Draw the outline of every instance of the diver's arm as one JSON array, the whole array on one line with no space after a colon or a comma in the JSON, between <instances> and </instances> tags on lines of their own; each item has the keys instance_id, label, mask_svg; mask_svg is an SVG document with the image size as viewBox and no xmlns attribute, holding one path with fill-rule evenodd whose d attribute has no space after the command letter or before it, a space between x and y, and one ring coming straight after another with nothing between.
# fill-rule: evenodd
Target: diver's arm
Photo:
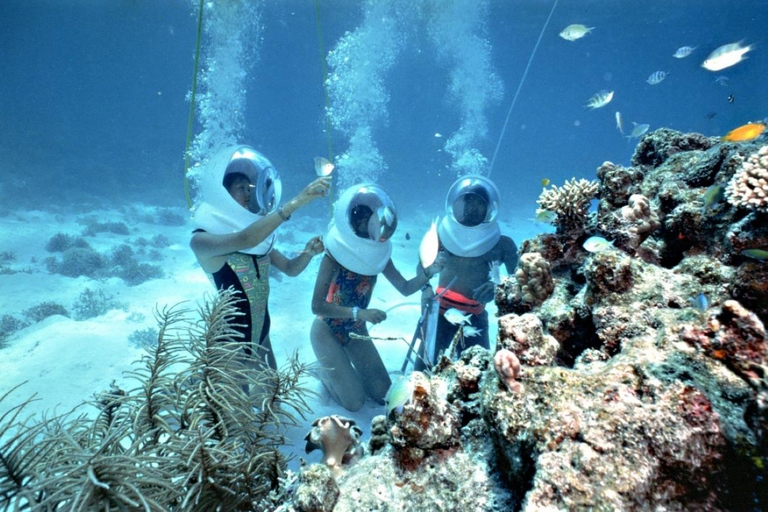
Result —
<instances>
[{"instance_id":1,"label":"diver's arm","mask_svg":"<svg viewBox=\"0 0 768 512\"><path fill-rule=\"evenodd\" d=\"M279 251L274 248L270 253L271 263L279 270L289 276L293 277L298 275L304 271L314 256L323 252L324 248L321 237L317 236L312 238L306 245L304 250L296 257L289 259Z\"/></svg>"},{"instance_id":2,"label":"diver's arm","mask_svg":"<svg viewBox=\"0 0 768 512\"><path fill-rule=\"evenodd\" d=\"M289 219L296 210L317 198L326 196L330 182L330 178L317 178L303 189L298 195L283 205L280 209L257 220L242 230L233 233L220 235L204 232L198 232L193 235L190 245L200 263L205 267L206 263L217 257L222 256L258 245L274 232L276 228Z\"/></svg>"},{"instance_id":3,"label":"diver's arm","mask_svg":"<svg viewBox=\"0 0 768 512\"><path fill-rule=\"evenodd\" d=\"M419 265L417 271L417 276L407 281L396 268L390 258L382 273L393 286L404 296L408 296L419 290L428 283L430 279L435 273L439 272L439 268L435 269L437 263L432 265L425 270Z\"/></svg>"},{"instance_id":4,"label":"diver's arm","mask_svg":"<svg viewBox=\"0 0 768 512\"><path fill-rule=\"evenodd\" d=\"M312 313L327 318L334 318L351 319L355 318L353 307L328 303L326 299L331 283L335 278L340 266L333 258L326 254L321 262L313 294L312 303ZM376 324L386 319L386 312L376 309L357 309L357 319Z\"/></svg>"},{"instance_id":5,"label":"diver's arm","mask_svg":"<svg viewBox=\"0 0 768 512\"><path fill-rule=\"evenodd\" d=\"M518 262L518 249L512 238L503 235L500 240L502 252L502 260L505 266L508 275L512 276L515 273Z\"/></svg>"}]
</instances>

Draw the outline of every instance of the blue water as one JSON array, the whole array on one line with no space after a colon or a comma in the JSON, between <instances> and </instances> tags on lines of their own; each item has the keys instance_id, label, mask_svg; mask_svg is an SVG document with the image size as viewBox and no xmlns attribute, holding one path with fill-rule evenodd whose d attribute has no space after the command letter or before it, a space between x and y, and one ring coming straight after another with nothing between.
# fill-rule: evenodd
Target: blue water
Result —
<instances>
[{"instance_id":1,"label":"blue water","mask_svg":"<svg viewBox=\"0 0 768 512\"><path fill-rule=\"evenodd\" d=\"M2 0L0 8L0 198L6 208L83 200L113 202L138 200L165 205L183 205L183 163L196 28L196 1ZM595 169L605 160L627 164L635 147L615 129L614 112L621 111L630 130L631 121L718 136L746 122L768 116L764 79L768 74L768 47L765 39L768 5L764 0L721 0L621 2L604 0L561 0L540 45L501 144L493 176L504 198L501 218L513 222L524 214L532 218L543 177L557 184L571 177L594 178ZM287 193L296 192L312 175L312 157L330 152L323 114L325 105L315 3L308 0L274 0L263 3L254 59L247 64L245 128L241 140L262 149L282 172ZM436 14L428 9L424 19L401 20L408 40L381 81L388 95L385 120L375 122L372 136L388 169L379 178L404 213L418 209L440 210L455 173L443 145L459 125L457 102L446 94L451 67L427 33L425 19ZM491 67L503 86L502 97L487 102L484 110L488 131L475 147L490 160L512 98L551 5L551 0L492 0L481 35L490 45ZM318 0L325 52L332 50L344 34L359 27L364 19L362 2ZM699 66L715 47L740 40L756 46L744 62L715 74ZM567 42L556 35L570 23L583 23L595 30L579 41ZM613 102L593 112L583 108L587 100L601 89L616 90ZM331 143L336 156L348 148L348 137L334 129ZM671 55L682 45L699 46L689 58L675 60ZM644 81L657 69L669 72L667 79L654 87ZM714 78L727 75L730 85L721 87Z\"/></svg>"}]
</instances>

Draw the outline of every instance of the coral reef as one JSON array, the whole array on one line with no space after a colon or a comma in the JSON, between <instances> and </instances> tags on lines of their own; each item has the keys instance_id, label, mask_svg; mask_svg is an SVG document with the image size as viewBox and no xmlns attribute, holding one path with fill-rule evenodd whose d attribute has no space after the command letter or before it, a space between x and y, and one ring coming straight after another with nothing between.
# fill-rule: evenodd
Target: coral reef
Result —
<instances>
[{"instance_id":1,"label":"coral reef","mask_svg":"<svg viewBox=\"0 0 768 512\"><path fill-rule=\"evenodd\" d=\"M551 265L541 254L533 252L524 254L520 259L518 265L515 275L519 288L519 292L520 300L524 303L536 305L540 304L550 296L554 288L551 272Z\"/></svg>"},{"instance_id":2,"label":"coral reef","mask_svg":"<svg viewBox=\"0 0 768 512\"><path fill-rule=\"evenodd\" d=\"M520 363L516 355L512 351L505 349L500 349L494 357L494 365L500 380L505 386L509 392L518 393L522 392L524 389L523 385L519 382L521 371Z\"/></svg>"},{"instance_id":3,"label":"coral reef","mask_svg":"<svg viewBox=\"0 0 768 512\"><path fill-rule=\"evenodd\" d=\"M571 181L567 181L560 188L554 185L549 189L543 190L537 202L541 206L537 213L544 211L553 212L557 215L553 223L557 228L558 233L576 237L582 231L587 219L590 202L598 192L599 182L582 179L577 181L574 177Z\"/></svg>"},{"instance_id":4,"label":"coral reef","mask_svg":"<svg viewBox=\"0 0 768 512\"><path fill-rule=\"evenodd\" d=\"M768 265L755 249L768 250L768 223L760 209L744 208L723 200L722 190L755 152L759 143L722 144L716 139L662 129L642 137L629 168L605 162L598 171L599 182L575 181L541 196L540 207L558 213L558 231L523 241L517 279L504 279L496 290L500 329L493 354L474 346L454 362L442 357L431 375L417 375L413 398L399 412L377 420L376 454L364 458L340 478L336 509L455 510L758 510L766 506L768 454L768 350L764 325L768 317ZM581 244L589 236L603 236L613 244L603 252L588 253ZM600 197L597 211L589 215L586 205L595 194ZM546 274L547 286L529 285Z\"/></svg>"},{"instance_id":5,"label":"coral reef","mask_svg":"<svg viewBox=\"0 0 768 512\"><path fill-rule=\"evenodd\" d=\"M730 204L737 206L768 213L768 145L765 145L745 160L726 187L726 195Z\"/></svg>"}]
</instances>

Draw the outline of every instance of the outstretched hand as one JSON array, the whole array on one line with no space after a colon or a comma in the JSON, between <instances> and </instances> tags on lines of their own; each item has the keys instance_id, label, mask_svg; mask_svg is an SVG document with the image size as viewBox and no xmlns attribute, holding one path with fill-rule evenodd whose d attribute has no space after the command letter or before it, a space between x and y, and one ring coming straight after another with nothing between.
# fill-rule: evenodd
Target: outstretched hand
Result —
<instances>
[{"instance_id":1,"label":"outstretched hand","mask_svg":"<svg viewBox=\"0 0 768 512\"><path fill-rule=\"evenodd\" d=\"M367 322L374 324L377 324L385 320L387 316L385 312L381 310L375 309L360 309L358 312L358 319Z\"/></svg>"},{"instance_id":2,"label":"outstretched hand","mask_svg":"<svg viewBox=\"0 0 768 512\"><path fill-rule=\"evenodd\" d=\"M437 274L444 268L446 261L445 255L441 251L436 258L434 263L423 270L424 274L429 278L430 278Z\"/></svg>"},{"instance_id":3,"label":"outstretched hand","mask_svg":"<svg viewBox=\"0 0 768 512\"><path fill-rule=\"evenodd\" d=\"M481 285L473 290L473 296L474 300L484 304L489 302L494 299L495 293L495 284L490 281Z\"/></svg>"},{"instance_id":4,"label":"outstretched hand","mask_svg":"<svg viewBox=\"0 0 768 512\"><path fill-rule=\"evenodd\" d=\"M316 199L327 195L330 187L331 181L331 177L319 177L314 180L301 191L294 199L298 207L305 205Z\"/></svg>"},{"instance_id":5,"label":"outstretched hand","mask_svg":"<svg viewBox=\"0 0 768 512\"><path fill-rule=\"evenodd\" d=\"M323 241L321 236L315 236L308 242L305 247L304 252L309 254L313 258L315 255L323 253L325 249Z\"/></svg>"}]
</instances>

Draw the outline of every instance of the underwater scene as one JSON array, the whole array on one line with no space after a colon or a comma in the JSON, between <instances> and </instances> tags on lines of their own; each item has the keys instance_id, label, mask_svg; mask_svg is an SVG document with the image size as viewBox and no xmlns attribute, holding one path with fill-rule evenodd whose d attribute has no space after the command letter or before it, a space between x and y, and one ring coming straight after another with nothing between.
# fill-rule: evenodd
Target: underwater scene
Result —
<instances>
[{"instance_id":1,"label":"underwater scene","mask_svg":"<svg viewBox=\"0 0 768 512\"><path fill-rule=\"evenodd\" d=\"M0 10L0 510L67 511L363 511L656 510L759 511L768 509L768 101L767 1L763 0L108 0L1 0Z\"/></svg>"}]
</instances>

